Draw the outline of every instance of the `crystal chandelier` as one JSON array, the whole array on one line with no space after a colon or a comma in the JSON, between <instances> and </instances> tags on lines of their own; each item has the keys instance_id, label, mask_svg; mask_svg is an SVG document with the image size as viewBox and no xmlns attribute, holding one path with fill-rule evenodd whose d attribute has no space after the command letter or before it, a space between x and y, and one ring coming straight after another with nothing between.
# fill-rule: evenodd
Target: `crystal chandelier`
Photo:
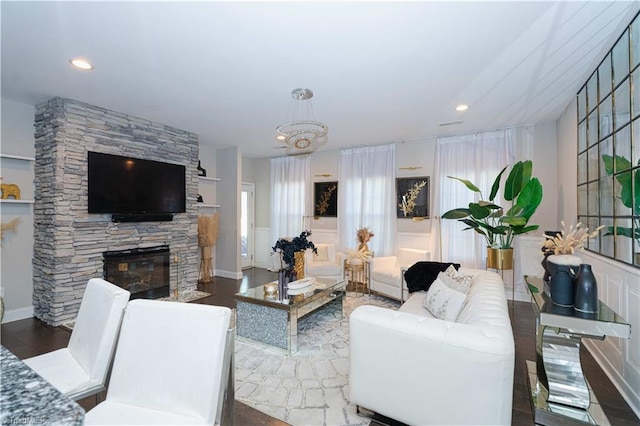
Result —
<instances>
[{"instance_id":1,"label":"crystal chandelier","mask_svg":"<svg viewBox=\"0 0 640 426\"><path fill-rule=\"evenodd\" d=\"M326 142L326 136L328 132L328 127L323 123L316 120L311 99L314 96L312 90L305 88L298 88L291 91L292 101L286 121L275 128L278 134L277 139L285 144L289 147L298 151L310 152L314 150L320 145Z\"/></svg>"}]
</instances>

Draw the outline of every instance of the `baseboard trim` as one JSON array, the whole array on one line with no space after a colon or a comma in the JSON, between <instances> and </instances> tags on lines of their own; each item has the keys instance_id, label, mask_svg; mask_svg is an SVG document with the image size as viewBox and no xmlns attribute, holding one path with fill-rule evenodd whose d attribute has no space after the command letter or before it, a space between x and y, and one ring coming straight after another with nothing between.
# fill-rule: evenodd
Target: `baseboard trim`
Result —
<instances>
[{"instance_id":1,"label":"baseboard trim","mask_svg":"<svg viewBox=\"0 0 640 426\"><path fill-rule=\"evenodd\" d=\"M10 310L5 311L4 316L2 322L3 324L8 323L15 321L26 319L33 317L33 306L26 307Z\"/></svg>"},{"instance_id":2,"label":"baseboard trim","mask_svg":"<svg viewBox=\"0 0 640 426\"><path fill-rule=\"evenodd\" d=\"M215 276L218 276L231 279L235 279L238 280L243 278L243 274L240 270L240 272L235 272L219 270L215 270Z\"/></svg>"}]
</instances>

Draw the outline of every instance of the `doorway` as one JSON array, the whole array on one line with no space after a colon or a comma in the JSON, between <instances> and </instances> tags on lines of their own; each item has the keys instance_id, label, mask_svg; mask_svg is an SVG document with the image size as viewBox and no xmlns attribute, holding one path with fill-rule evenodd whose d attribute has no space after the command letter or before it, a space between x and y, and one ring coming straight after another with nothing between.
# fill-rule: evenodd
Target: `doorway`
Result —
<instances>
[{"instance_id":1,"label":"doorway","mask_svg":"<svg viewBox=\"0 0 640 426\"><path fill-rule=\"evenodd\" d=\"M246 183L242 182L241 201L241 265L242 269L245 269L254 267L254 189L254 183Z\"/></svg>"}]
</instances>

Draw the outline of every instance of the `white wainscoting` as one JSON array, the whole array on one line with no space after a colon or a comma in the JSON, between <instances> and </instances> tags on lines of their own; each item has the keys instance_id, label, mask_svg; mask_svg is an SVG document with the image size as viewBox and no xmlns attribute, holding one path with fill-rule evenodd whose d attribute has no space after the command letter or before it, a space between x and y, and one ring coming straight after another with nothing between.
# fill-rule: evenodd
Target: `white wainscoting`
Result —
<instances>
[{"instance_id":1,"label":"white wainscoting","mask_svg":"<svg viewBox=\"0 0 640 426\"><path fill-rule=\"evenodd\" d=\"M631 407L640 418L640 270L587 251L579 253L584 263L591 264L598 283L598 297L631 325L631 339L622 339L607 337L602 341L584 338L583 342Z\"/></svg>"}]
</instances>

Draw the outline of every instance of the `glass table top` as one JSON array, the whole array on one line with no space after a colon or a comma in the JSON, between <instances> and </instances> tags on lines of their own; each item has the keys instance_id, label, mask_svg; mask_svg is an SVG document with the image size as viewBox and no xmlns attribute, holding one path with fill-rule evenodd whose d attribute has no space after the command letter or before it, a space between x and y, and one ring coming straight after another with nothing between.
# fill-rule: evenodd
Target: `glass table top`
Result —
<instances>
[{"instance_id":1,"label":"glass table top","mask_svg":"<svg viewBox=\"0 0 640 426\"><path fill-rule=\"evenodd\" d=\"M346 289L346 283L343 279L313 278L310 285L297 289L289 289L286 293L285 297L280 298L278 294L266 294L264 285L273 284L277 287L277 281L258 286L235 294L236 300L265 305L280 309L288 310L304 306L326 296L331 293L340 291Z\"/></svg>"},{"instance_id":2,"label":"glass table top","mask_svg":"<svg viewBox=\"0 0 640 426\"><path fill-rule=\"evenodd\" d=\"M554 304L551 299L544 291L544 282L541 277L525 276L525 280L531 293L532 303L542 325L564 328L577 334L600 336L610 336L624 338L630 338L630 325L620 316L603 302L599 300L598 313L588 314L576 311L571 307L564 307Z\"/></svg>"}]
</instances>

